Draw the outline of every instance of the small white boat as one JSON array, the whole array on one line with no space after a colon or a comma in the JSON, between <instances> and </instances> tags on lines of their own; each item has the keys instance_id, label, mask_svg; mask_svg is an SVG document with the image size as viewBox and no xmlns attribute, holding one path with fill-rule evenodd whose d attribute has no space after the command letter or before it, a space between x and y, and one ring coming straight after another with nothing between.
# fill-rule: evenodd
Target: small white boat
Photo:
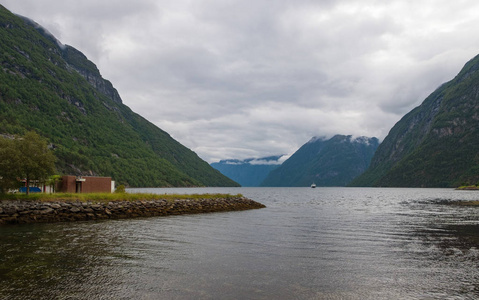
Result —
<instances>
[{"instance_id":1,"label":"small white boat","mask_svg":"<svg viewBox=\"0 0 479 300\"><path fill-rule=\"evenodd\" d=\"M311 188L316 188L316 184L314 182L311 186Z\"/></svg>"}]
</instances>

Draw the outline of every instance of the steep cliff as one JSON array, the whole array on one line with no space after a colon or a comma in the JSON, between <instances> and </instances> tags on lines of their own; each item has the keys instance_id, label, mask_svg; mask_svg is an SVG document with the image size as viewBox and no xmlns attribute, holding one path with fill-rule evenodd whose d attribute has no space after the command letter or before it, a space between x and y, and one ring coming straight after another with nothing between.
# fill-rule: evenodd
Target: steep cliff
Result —
<instances>
[{"instance_id":1,"label":"steep cliff","mask_svg":"<svg viewBox=\"0 0 479 300\"><path fill-rule=\"evenodd\" d=\"M378 149L367 171L350 184L356 186L387 186L410 187L453 187L465 183L476 183L479 179L479 156L477 152L479 145L479 55L470 60L453 80L442 85L425 99L423 103L404 116L391 130Z\"/></svg>"}]
</instances>

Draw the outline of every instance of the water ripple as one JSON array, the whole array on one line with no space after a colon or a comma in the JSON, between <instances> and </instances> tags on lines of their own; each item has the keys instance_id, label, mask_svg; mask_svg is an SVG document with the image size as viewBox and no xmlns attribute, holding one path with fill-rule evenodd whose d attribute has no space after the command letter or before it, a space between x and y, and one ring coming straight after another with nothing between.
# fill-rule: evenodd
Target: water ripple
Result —
<instances>
[{"instance_id":1,"label":"water ripple","mask_svg":"<svg viewBox=\"0 0 479 300\"><path fill-rule=\"evenodd\" d=\"M442 189L289 188L173 189L149 190L160 193L198 193L213 192L241 194L268 205L266 209L248 211L110 221L0 227L0 299L288 299L474 299L479 297L479 211L475 208L450 205L453 201L478 200L479 194Z\"/></svg>"}]
</instances>

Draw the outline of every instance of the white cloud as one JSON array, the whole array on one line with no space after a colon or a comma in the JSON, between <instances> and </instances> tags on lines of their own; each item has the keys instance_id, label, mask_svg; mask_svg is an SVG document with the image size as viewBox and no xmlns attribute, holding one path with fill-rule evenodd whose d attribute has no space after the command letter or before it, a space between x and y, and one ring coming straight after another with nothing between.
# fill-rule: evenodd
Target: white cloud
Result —
<instances>
[{"instance_id":1,"label":"white cloud","mask_svg":"<svg viewBox=\"0 0 479 300\"><path fill-rule=\"evenodd\" d=\"M146 0L131 1L15 0L0 0L1 4L14 12L31 18L48 29L63 43L76 47L97 64L104 77L110 80L119 91L125 104L166 131L209 162L230 158L262 157L293 152L314 136L332 136L336 134L375 136L382 139L397 121L442 83L453 78L464 64L478 52L479 36L477 27L479 2L471 0L382 1L372 0L315 1L307 0L290 1L188 0L168 1Z\"/></svg>"}]
</instances>

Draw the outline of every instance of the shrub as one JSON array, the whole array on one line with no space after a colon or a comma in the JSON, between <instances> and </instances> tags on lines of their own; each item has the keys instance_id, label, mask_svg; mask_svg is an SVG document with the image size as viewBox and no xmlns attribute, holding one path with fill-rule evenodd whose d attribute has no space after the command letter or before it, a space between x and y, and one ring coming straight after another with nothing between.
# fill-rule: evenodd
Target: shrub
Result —
<instances>
[{"instance_id":1,"label":"shrub","mask_svg":"<svg viewBox=\"0 0 479 300\"><path fill-rule=\"evenodd\" d=\"M124 185L120 185L115 189L115 193L124 193L126 192L125 187Z\"/></svg>"}]
</instances>

